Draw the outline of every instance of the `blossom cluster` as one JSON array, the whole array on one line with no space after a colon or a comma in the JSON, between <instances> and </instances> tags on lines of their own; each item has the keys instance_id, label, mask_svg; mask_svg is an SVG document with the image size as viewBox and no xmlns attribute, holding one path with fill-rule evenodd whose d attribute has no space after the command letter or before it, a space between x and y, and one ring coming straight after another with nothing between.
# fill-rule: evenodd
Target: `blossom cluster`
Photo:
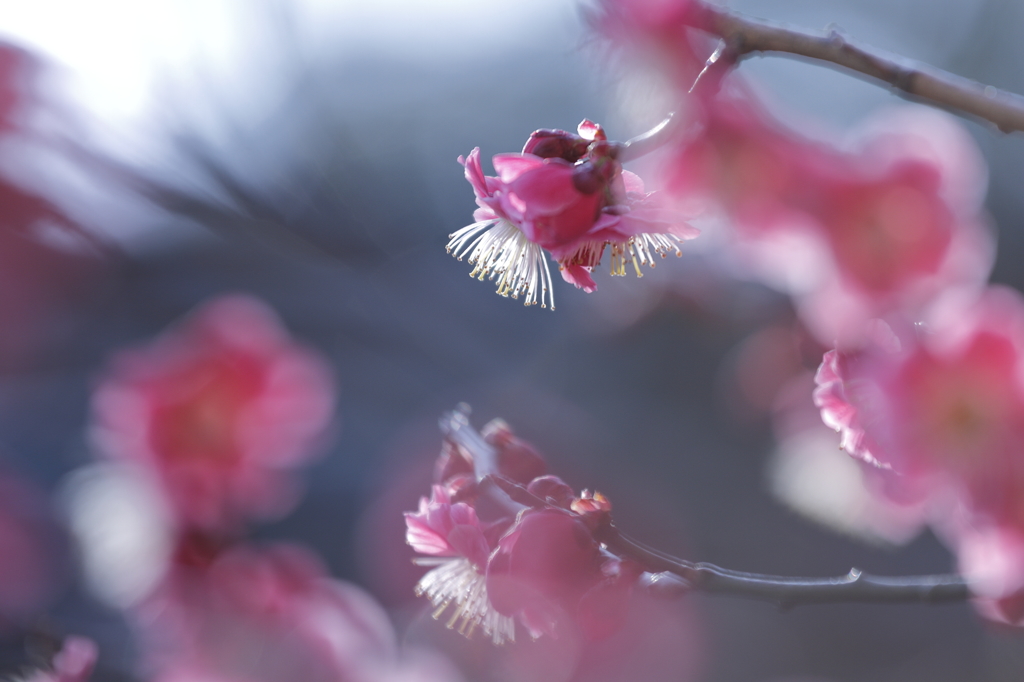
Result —
<instances>
[{"instance_id":1,"label":"blossom cluster","mask_svg":"<svg viewBox=\"0 0 1024 682\"><path fill-rule=\"evenodd\" d=\"M825 424L839 432L841 448L874 471L866 479L878 503L902 505L933 527L957 554L959 566L984 612L1009 622L1024 623L1024 381L1024 299L1015 292L985 285L995 249L983 208L986 169L972 138L949 116L920 106L887 111L837 145L810 139L779 125L740 76L705 73L689 93L694 75L710 51L691 28L699 3L690 1L602 0L593 20L596 28L619 52L655 56L677 105L687 112L689 128L664 144L658 163L673 199L698 208L701 217L726 228L729 257L742 264L746 273L789 292L806 332L826 349L813 398Z\"/></svg>"},{"instance_id":2,"label":"blossom cluster","mask_svg":"<svg viewBox=\"0 0 1024 682\"><path fill-rule=\"evenodd\" d=\"M406 512L407 541L420 556L415 563L433 567L420 580L415 590L435 604L435 618L452 609L446 624L469 636L479 627L496 645L515 640L517 621L534 639L544 635L558 637L570 629L591 640L612 635L625 621L631 591L644 569L635 561L611 555L595 537L595 530L609 521L611 503L599 493L584 492L579 496L559 477L547 474L544 461L530 444L517 437L503 421L497 419L486 426L478 437L461 414L455 416L458 429L447 434L435 470L435 480L430 498L422 497L417 512Z\"/></svg>"}]
</instances>

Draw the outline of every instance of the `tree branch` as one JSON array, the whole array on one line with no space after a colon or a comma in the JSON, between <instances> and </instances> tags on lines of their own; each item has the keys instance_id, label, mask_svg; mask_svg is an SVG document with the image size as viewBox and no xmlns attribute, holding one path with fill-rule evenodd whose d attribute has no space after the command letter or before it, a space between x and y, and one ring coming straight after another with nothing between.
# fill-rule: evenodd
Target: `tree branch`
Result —
<instances>
[{"instance_id":1,"label":"tree branch","mask_svg":"<svg viewBox=\"0 0 1024 682\"><path fill-rule=\"evenodd\" d=\"M928 65L852 41L837 30L816 31L792 27L752 17L705 2L694 0L695 6L689 25L721 38L738 58L761 52L778 52L830 63L887 83L912 98L990 122L1003 132L1024 131L1024 97L967 79Z\"/></svg>"},{"instance_id":2,"label":"tree branch","mask_svg":"<svg viewBox=\"0 0 1024 682\"><path fill-rule=\"evenodd\" d=\"M620 533L612 524L599 530L597 536L612 553L633 559L654 572L669 572L683 579L691 589L702 592L731 595L772 602L782 608L808 604L841 603L937 603L963 601L971 596L964 578L957 575L937 575L890 577L868 575L855 568L845 575L832 578L806 578L775 576L734 571L706 563L694 563L675 558L644 546Z\"/></svg>"},{"instance_id":3,"label":"tree branch","mask_svg":"<svg viewBox=\"0 0 1024 682\"><path fill-rule=\"evenodd\" d=\"M799 578L739 572L704 563L689 562L651 548L621 533L611 522L595 529L595 538L614 554L635 560L652 573L666 572L682 578L690 589L707 593L726 594L772 602L783 608L815 603L937 603L963 601L971 596L964 578L957 575L937 575L894 577L871 576L855 568L843 576L832 578ZM525 508L544 508L550 503L533 495L524 487L501 476L497 469L496 452L469 423L470 406L462 403L440 419L441 432L471 453L479 483L484 491L514 514Z\"/></svg>"}]
</instances>

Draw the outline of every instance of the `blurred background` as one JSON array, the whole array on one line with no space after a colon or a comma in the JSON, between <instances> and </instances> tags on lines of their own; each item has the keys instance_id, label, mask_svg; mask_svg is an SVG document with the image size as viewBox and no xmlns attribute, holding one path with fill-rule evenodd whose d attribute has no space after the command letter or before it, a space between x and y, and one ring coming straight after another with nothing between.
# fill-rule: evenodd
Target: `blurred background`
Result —
<instances>
[{"instance_id":1,"label":"blurred background","mask_svg":"<svg viewBox=\"0 0 1024 682\"><path fill-rule=\"evenodd\" d=\"M575 1L437 0L156 1L100 0L5 3L0 38L9 45L2 60L0 191L0 463L50 503L52 594L28 631L88 635L100 644L97 680L137 680L132 634L119 611L96 598L82 580L62 501L68 475L96 457L88 433L90 396L113 352L146 343L201 302L223 293L244 292L269 303L295 338L328 358L338 387L336 437L305 475L305 496L291 516L259 527L257 536L305 543L323 556L333 576L361 585L388 608L403 640L450 654L468 679L530 679L495 670L483 639L468 644L429 617L429 606L411 595L417 577L400 515L425 494L440 441L436 420L464 400L478 426L498 415L545 454L554 470L576 488L597 488L613 500L619 525L664 551L741 570L792 575L843 575L851 566L882 574L938 573L953 569L950 554L927 532L896 548L900 535L853 528L862 540L824 528L773 494L779 388L806 379L820 360L796 331L786 297L736 278L696 242L642 279L597 277L599 290L590 296L556 281L556 313L502 299L443 251L449 233L471 222L474 197L455 158L480 145L483 157L518 149L536 127L572 129L583 117L602 122L612 139L628 139L656 121L635 84L624 84L589 40ZM656 667L648 678L733 682L999 682L1022 679L1024 647L1020 634L982 623L968 607L807 606L786 613L761 603L694 595L678 602L672 668ZM731 8L814 28L834 23L861 40L1012 91L1024 92L1023 5L1003 0L813 0L733 0ZM899 100L885 88L794 59L754 58L740 67L782 119L823 140L840 135L876 110ZM966 123L991 165L988 201L1000 240L993 280L1023 289L1024 141ZM38 635L0 631L0 677L26 663Z\"/></svg>"}]
</instances>

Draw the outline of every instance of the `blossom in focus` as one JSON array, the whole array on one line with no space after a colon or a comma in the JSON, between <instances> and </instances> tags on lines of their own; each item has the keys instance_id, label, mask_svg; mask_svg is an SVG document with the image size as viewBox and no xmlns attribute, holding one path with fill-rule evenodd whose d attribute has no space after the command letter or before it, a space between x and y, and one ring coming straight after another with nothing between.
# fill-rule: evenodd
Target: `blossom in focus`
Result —
<instances>
[{"instance_id":1,"label":"blossom in focus","mask_svg":"<svg viewBox=\"0 0 1024 682\"><path fill-rule=\"evenodd\" d=\"M180 526L227 531L247 518L277 516L288 510L297 499L297 485L288 472L310 459L330 422L333 410L333 388L330 371L320 356L290 340L273 312L257 300L242 296L226 296L209 302L150 345L118 354L93 398L95 440L103 454L149 467L160 481L169 505Z\"/></svg>"},{"instance_id":2,"label":"blossom in focus","mask_svg":"<svg viewBox=\"0 0 1024 682\"><path fill-rule=\"evenodd\" d=\"M526 305L554 306L551 276L544 250L557 262L564 279L589 292L597 289L590 273L599 263L606 249L610 252L612 274L624 275L626 264L631 262L639 275L639 265L654 265L654 255L679 254L678 242L698 236L696 230L682 222L653 194L646 193L641 179L622 168L601 127L585 119L580 125L577 136L564 131L536 131L519 154L502 154L492 157L497 176L484 176L478 148L459 160L474 191L478 207L472 224L450 235L447 251L474 264L471 277L497 279L499 295L515 297L524 296Z\"/></svg>"}]
</instances>

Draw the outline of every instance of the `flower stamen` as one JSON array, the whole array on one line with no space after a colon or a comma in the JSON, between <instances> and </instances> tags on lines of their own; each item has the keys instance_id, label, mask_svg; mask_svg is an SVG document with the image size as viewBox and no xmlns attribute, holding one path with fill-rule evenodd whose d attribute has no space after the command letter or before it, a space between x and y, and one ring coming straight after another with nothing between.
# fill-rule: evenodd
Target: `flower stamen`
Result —
<instances>
[{"instance_id":1,"label":"flower stamen","mask_svg":"<svg viewBox=\"0 0 1024 682\"><path fill-rule=\"evenodd\" d=\"M414 564L438 566L424 575L415 587L416 596L426 596L435 607L432 618L439 619L453 602L456 607L446 623L446 627L457 630L462 636L470 637L479 625L497 646L515 640L514 620L496 611L489 601L485 578L467 558L414 558Z\"/></svg>"},{"instance_id":2,"label":"flower stamen","mask_svg":"<svg viewBox=\"0 0 1024 682\"><path fill-rule=\"evenodd\" d=\"M497 277L497 293L502 296L517 299L522 295L526 306L535 305L539 302L542 308L554 310L553 289L549 267L542 248L528 240L520 230L510 222L500 218L476 222L451 234L446 250L460 260L468 253L467 261L474 267L469 275L482 281L486 278L492 281Z\"/></svg>"}]
</instances>

